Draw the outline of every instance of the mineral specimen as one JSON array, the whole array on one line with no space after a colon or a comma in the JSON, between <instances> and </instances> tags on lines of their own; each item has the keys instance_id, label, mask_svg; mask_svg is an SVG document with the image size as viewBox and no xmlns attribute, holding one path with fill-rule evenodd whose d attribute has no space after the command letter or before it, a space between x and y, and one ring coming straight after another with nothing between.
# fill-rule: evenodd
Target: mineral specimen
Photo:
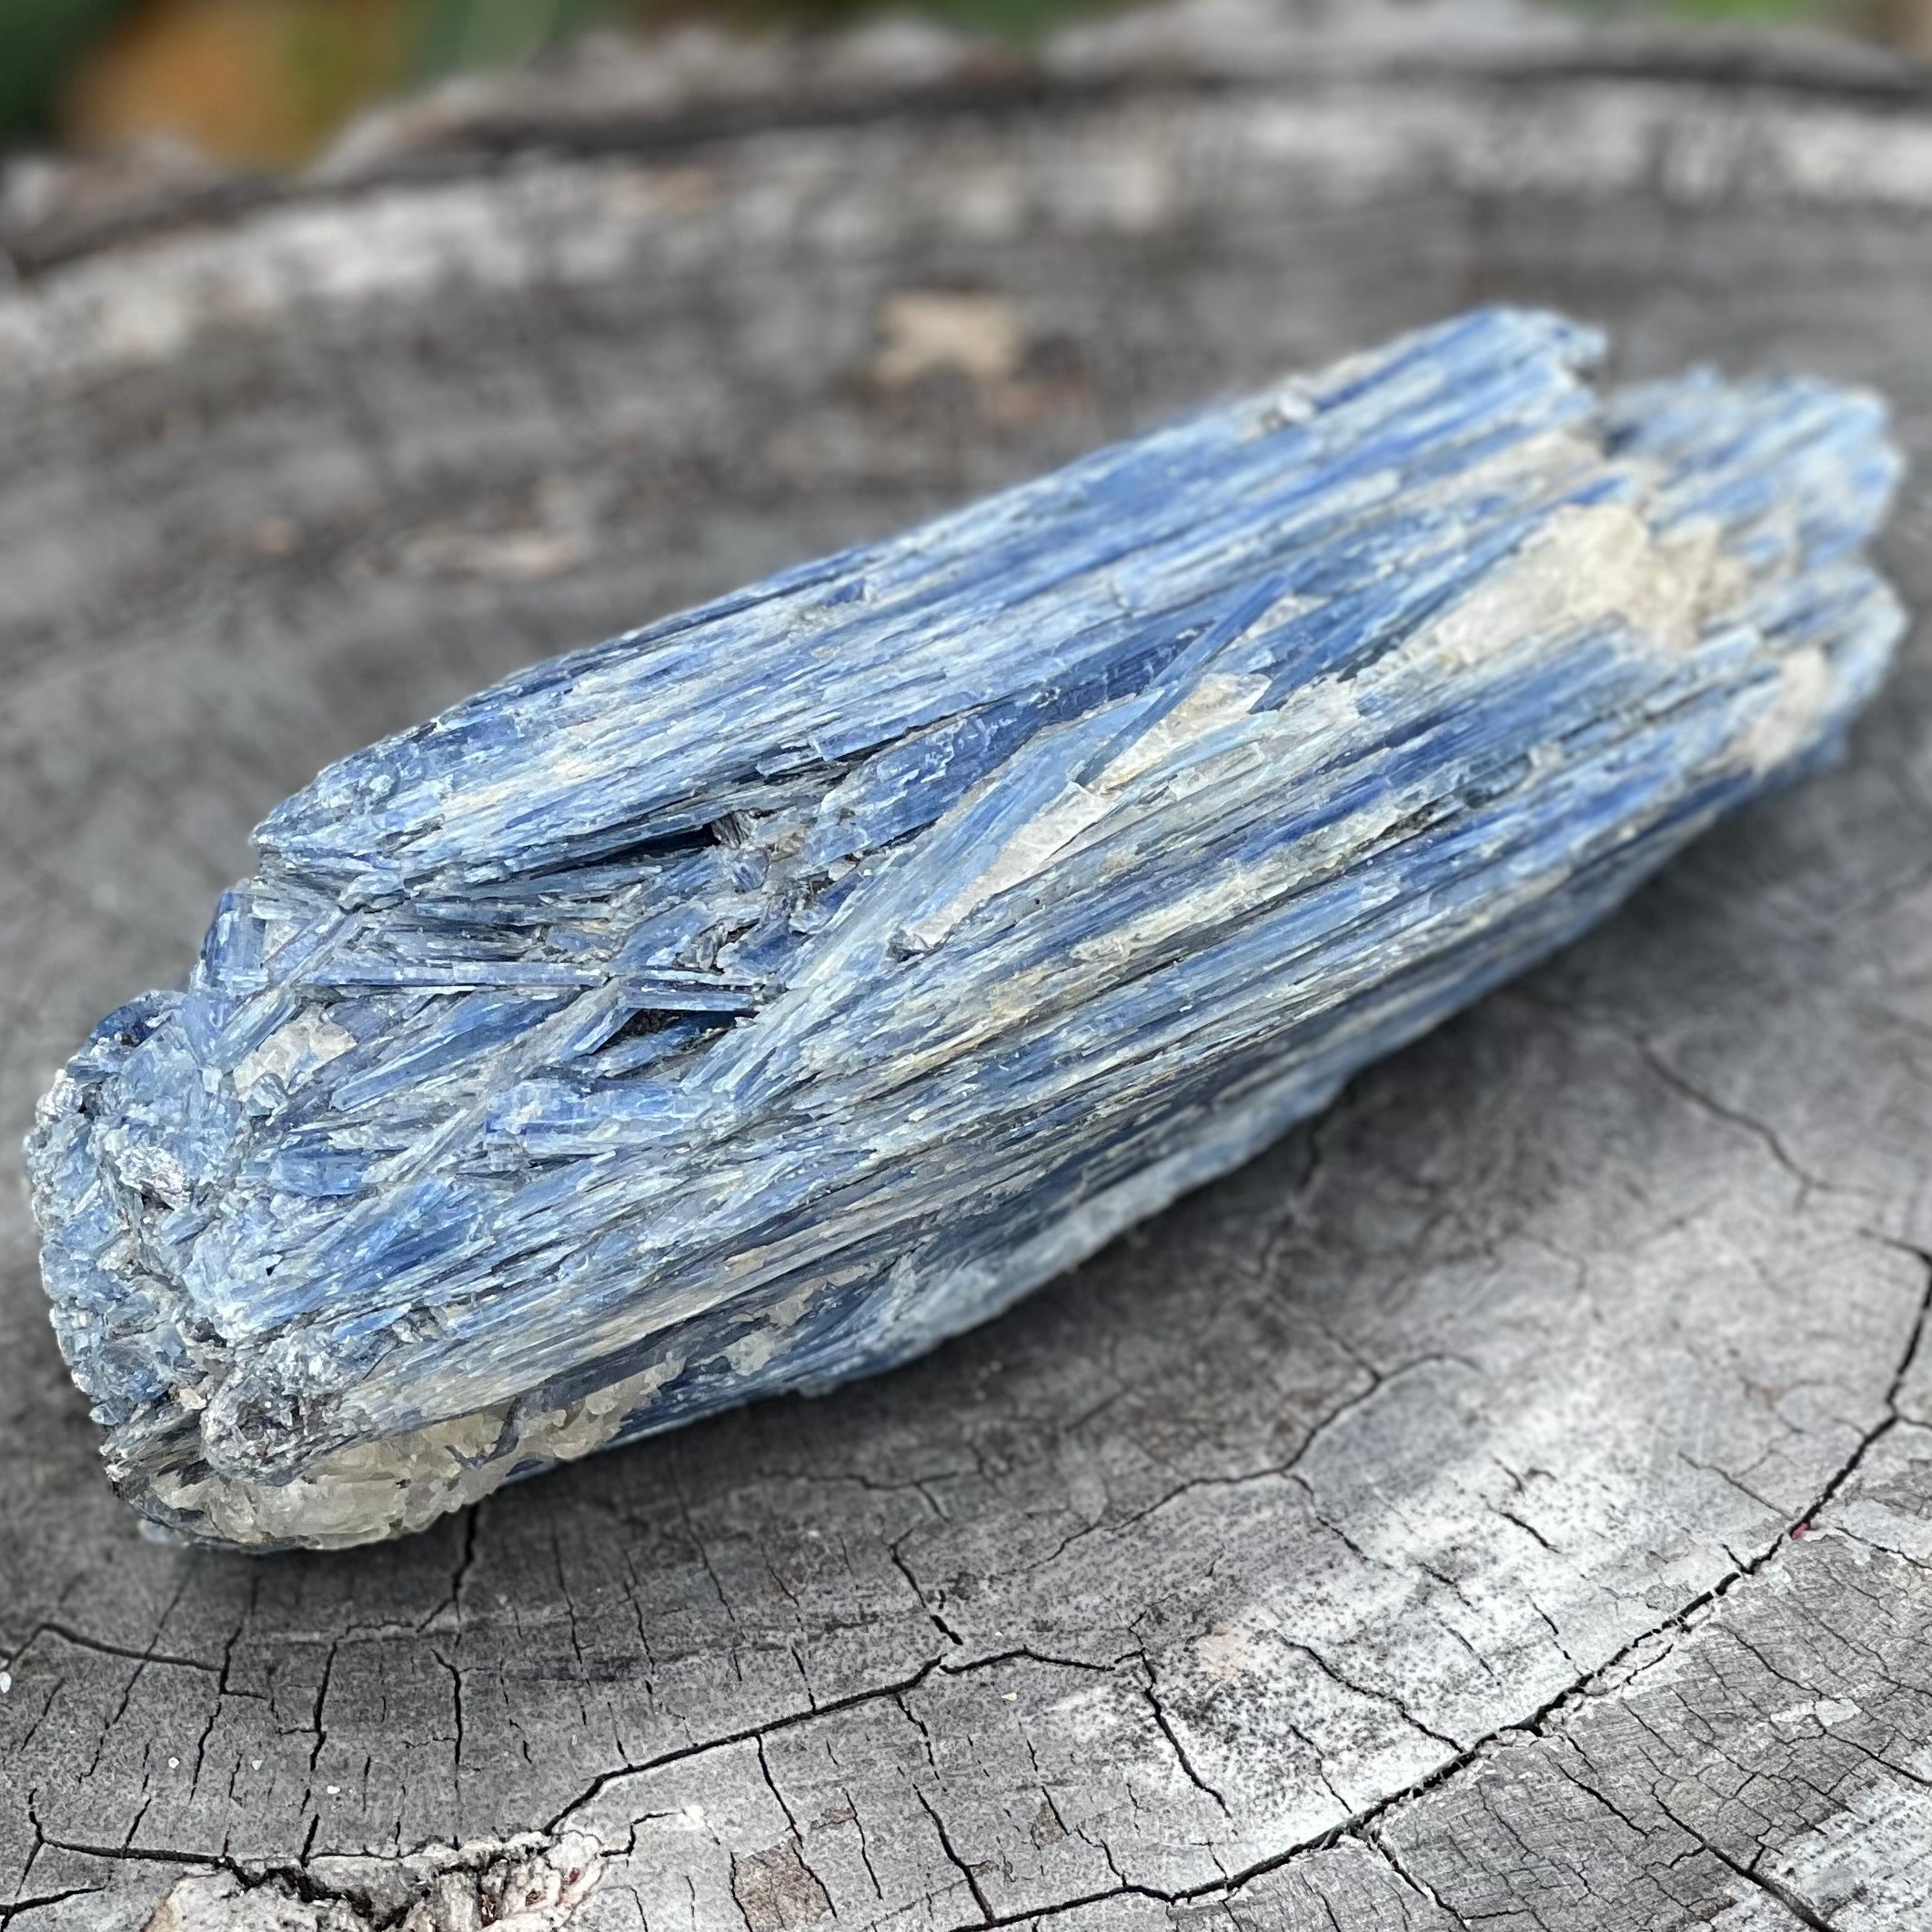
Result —
<instances>
[{"instance_id":1,"label":"mineral specimen","mask_svg":"<svg viewBox=\"0 0 1932 1932\"><path fill-rule=\"evenodd\" d=\"M843 553L526 673L325 771L258 829L259 874L224 897L186 991L148 993L106 1019L45 1100L28 1150L55 1330L130 1503L188 1535L246 1545L352 1543L409 1529L523 1473L760 1395L885 1369L993 1313L1322 1106L1345 1077L1581 931L1722 811L1826 756L1883 672L1899 619L1860 555L1896 480L1878 404L1811 381L1691 377L1601 397L1585 379L1600 344L1560 317L1485 311L1145 437L888 541Z\"/></svg>"}]
</instances>

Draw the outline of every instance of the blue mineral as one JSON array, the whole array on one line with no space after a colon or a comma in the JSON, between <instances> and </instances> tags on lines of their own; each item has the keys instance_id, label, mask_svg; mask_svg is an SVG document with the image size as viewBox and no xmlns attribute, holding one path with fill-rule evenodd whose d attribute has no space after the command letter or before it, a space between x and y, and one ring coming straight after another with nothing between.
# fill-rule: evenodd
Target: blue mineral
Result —
<instances>
[{"instance_id":1,"label":"blue mineral","mask_svg":"<svg viewBox=\"0 0 1932 1932\"><path fill-rule=\"evenodd\" d=\"M513 1476L777 1390L814 1390L901 1362L992 1313L1323 1105L1343 1079L1579 932L1720 813L1826 757L1883 673L1900 616L1862 557L1897 475L1877 401L1808 380L1689 377L1604 395L1588 381L1598 338L1551 315L1484 311L1158 431L886 541L841 553L520 675L324 772L258 829L259 873L224 897L185 991L146 994L105 1020L44 1101L28 1152L55 1326L122 1493L144 1514L197 1537L244 1545L353 1543L412 1529Z\"/></svg>"}]
</instances>

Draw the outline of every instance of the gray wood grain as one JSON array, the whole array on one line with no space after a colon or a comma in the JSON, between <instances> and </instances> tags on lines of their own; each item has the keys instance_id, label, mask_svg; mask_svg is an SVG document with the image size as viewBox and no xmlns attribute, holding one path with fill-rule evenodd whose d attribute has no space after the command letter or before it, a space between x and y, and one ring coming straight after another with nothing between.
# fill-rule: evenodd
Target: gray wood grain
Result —
<instances>
[{"instance_id":1,"label":"gray wood grain","mask_svg":"<svg viewBox=\"0 0 1932 1932\"><path fill-rule=\"evenodd\" d=\"M1932 643L1917 635L1842 769L1720 830L1585 944L1358 1082L1324 1120L927 1363L820 1401L773 1403L515 1488L400 1546L252 1560L147 1543L109 1493L45 1323L25 1206L0 1209L0 1926L134 1928L186 1875L258 1922L316 1925L377 1867L427 1844L582 1831L608 1856L575 1927L1500 1929L1932 1927L1932 1351L1920 1351L1932 1240L1923 1153L1932 1124ZM247 828L320 763L523 662L1034 469L1180 407L1481 299L1554 301L1615 327L1625 372L1779 361L1885 386L1920 466L1932 448L1932 116L1908 86L1615 59L1336 53L1313 78L1231 62L1196 16L1048 78L1009 68L948 94L944 49L921 115L875 75L824 112L726 124L605 115L597 137L544 143L542 115L391 126L339 179L77 231L0 298L0 1132L17 1137L51 1071L100 1011L185 970L216 891L247 868ZM977 374L914 327L905 370L906 295L978 296ZM1932 497L1910 484L1885 556L1915 608L1932 600Z\"/></svg>"}]
</instances>

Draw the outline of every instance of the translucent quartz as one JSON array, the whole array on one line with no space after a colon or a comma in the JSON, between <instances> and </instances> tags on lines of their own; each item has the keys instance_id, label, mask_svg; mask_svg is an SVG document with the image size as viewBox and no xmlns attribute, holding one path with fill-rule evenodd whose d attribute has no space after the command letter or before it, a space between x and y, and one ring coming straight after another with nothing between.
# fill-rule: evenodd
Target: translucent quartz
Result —
<instances>
[{"instance_id":1,"label":"translucent quartz","mask_svg":"<svg viewBox=\"0 0 1932 1932\"><path fill-rule=\"evenodd\" d=\"M1598 340L1555 317L1484 311L1109 450L883 543L850 550L528 672L327 770L258 830L259 874L225 895L186 992L148 993L106 1019L45 1100L28 1150L55 1324L122 1493L142 1513L196 1536L250 1545L351 1543L410 1529L521 1473L760 1395L881 1370L988 1316L1322 1106L1347 1076L1580 931L1718 814L1826 756L1881 675L1899 622L1894 600L1860 558L1897 476L1877 401L1805 380L1686 378L1600 396L1586 379Z\"/></svg>"}]
</instances>

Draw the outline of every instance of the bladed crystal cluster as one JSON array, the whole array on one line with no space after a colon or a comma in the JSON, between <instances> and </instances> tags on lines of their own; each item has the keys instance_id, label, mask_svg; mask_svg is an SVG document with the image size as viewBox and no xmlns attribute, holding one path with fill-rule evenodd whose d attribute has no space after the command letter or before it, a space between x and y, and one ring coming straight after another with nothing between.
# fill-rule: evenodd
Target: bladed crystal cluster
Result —
<instances>
[{"instance_id":1,"label":"bladed crystal cluster","mask_svg":"<svg viewBox=\"0 0 1932 1932\"><path fill-rule=\"evenodd\" d=\"M147 1517L198 1538L249 1545L351 1544L413 1529L522 1474L759 1396L882 1370L987 1317L1321 1107L1348 1076L1582 931L1722 812L1826 757L1884 671L1900 615L1862 556L1897 474L1876 400L1807 380L1687 377L1600 394L1595 336L1551 315L1482 311L1101 453L889 540L844 552L520 675L325 771L258 829L259 873L224 896L186 991L147 993L106 1019L43 1101L28 1153L55 1325L122 1494Z\"/></svg>"}]
</instances>

